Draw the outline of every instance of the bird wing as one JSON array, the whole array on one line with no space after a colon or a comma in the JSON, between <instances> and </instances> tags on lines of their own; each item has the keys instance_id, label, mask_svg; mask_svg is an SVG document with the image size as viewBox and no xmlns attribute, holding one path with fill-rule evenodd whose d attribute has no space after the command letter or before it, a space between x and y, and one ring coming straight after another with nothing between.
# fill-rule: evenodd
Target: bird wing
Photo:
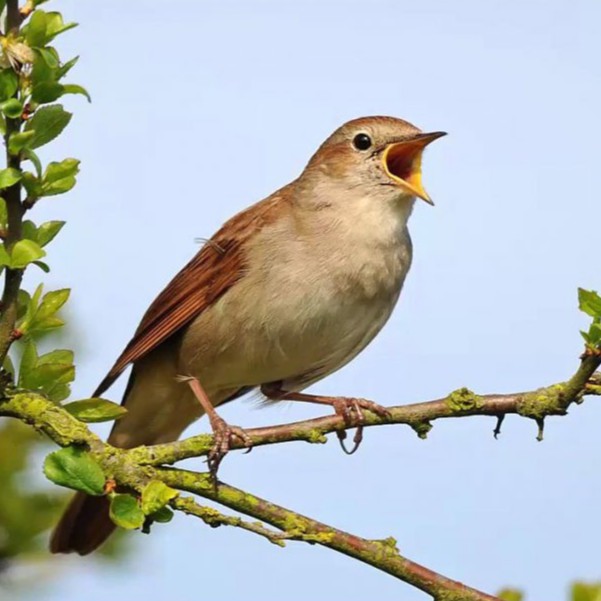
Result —
<instances>
[{"instance_id":1,"label":"bird wing","mask_svg":"<svg viewBox=\"0 0 601 601\"><path fill-rule=\"evenodd\" d=\"M96 390L93 396L98 396L111 386L129 364L140 360L214 303L244 275L246 258L245 248L248 240L279 214L276 206L283 199L281 191L232 217L169 283L147 310L134 336Z\"/></svg>"}]
</instances>

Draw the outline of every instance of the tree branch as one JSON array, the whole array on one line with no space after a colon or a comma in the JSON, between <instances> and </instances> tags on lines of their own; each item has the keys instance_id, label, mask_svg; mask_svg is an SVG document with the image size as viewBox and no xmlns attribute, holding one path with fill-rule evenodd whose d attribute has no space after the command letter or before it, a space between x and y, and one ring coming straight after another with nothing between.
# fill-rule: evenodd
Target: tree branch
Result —
<instances>
[{"instance_id":1,"label":"tree branch","mask_svg":"<svg viewBox=\"0 0 601 601\"><path fill-rule=\"evenodd\" d=\"M194 493L270 524L285 533L285 539L297 540L320 545L347 555L389 574L427 593L437 600L452 601L498 601L497 598L450 579L408 559L400 554L395 539L391 537L380 540L365 539L324 524L221 482L216 487L210 474L200 474L184 470L169 468L158 468L157 473L160 479L168 485L174 488Z\"/></svg>"},{"instance_id":2,"label":"tree branch","mask_svg":"<svg viewBox=\"0 0 601 601\"><path fill-rule=\"evenodd\" d=\"M200 505L192 498L179 496L169 502L173 508L198 517L211 526L227 525L245 529L283 547L285 540L297 540L324 546L357 559L391 575L431 595L434 599L448 601L492 601L496 598L443 576L400 555L393 538L378 540L365 539L342 531L223 483L216 483L209 473L197 473L162 466L187 458L205 455L212 447L213 437L209 435L196 436L179 442L127 450L115 448L103 442L82 423L60 407L39 394L20 392L0 400L0 415L18 418L45 434L60 446L76 444L88 447L106 475L119 486L140 493L151 480L158 479L175 489L191 492L263 522L248 522L237 516L227 516L214 509ZM563 415L572 403L581 402L584 395L601 395L601 373L594 373L601 362L599 355L585 355L575 373L569 380L533 391L508 394L477 395L465 388L454 391L442 399L388 408L392 416L388 420L366 412L366 426L376 426L396 423L409 425L421 436L425 436L433 420L478 415L487 415L501 418L507 414L517 414L536 420L540 425L547 415ZM291 424L247 430L256 446L298 440L313 442L325 442L325 434L352 427L336 415ZM278 530L269 529L265 522Z\"/></svg>"},{"instance_id":3,"label":"tree branch","mask_svg":"<svg viewBox=\"0 0 601 601\"><path fill-rule=\"evenodd\" d=\"M0 307L0 366L2 365L14 338L13 333L17 317L17 309L18 295L23 275L23 269L12 269L6 268L5 281ZM5 241L8 252L22 236L22 219L24 211L21 201L21 183L18 182L3 191L7 213L7 229ZM21 171L21 159L19 154L13 154L9 149L9 140L12 134L18 132L23 120L19 118L6 118L6 128L4 139L6 154L7 167ZM7 0L6 7L7 14L6 18L7 30L17 34L22 19L18 5L18 0ZM14 98L18 97L18 89L14 94Z\"/></svg>"},{"instance_id":4,"label":"tree branch","mask_svg":"<svg viewBox=\"0 0 601 601\"><path fill-rule=\"evenodd\" d=\"M532 391L504 394L477 395L465 388L457 390L440 399L404 405L387 407L391 418L387 419L366 411L364 427L400 424L407 425L414 429L420 437L425 438L434 420L472 416L488 416L500 418L510 414L517 414L535 420L540 425L546 416L565 415L571 403L580 403L584 395L601 395L601 373L594 373L601 362L600 357L586 357L573 377L566 381ZM326 434L352 428L339 416L334 415L286 424L245 430L256 447L265 445L295 441L303 441L313 443L326 443ZM169 465L184 459L206 455L213 447L213 437L209 435L198 435L176 442L132 449L128 452L137 463L150 466ZM244 448L241 442L234 440L231 448Z\"/></svg>"}]
</instances>

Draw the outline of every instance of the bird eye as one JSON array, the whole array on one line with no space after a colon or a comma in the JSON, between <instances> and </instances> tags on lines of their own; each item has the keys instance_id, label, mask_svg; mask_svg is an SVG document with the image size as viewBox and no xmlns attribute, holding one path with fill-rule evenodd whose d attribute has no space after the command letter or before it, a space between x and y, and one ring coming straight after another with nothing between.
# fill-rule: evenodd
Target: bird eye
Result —
<instances>
[{"instance_id":1,"label":"bird eye","mask_svg":"<svg viewBox=\"0 0 601 601\"><path fill-rule=\"evenodd\" d=\"M369 135L363 133L359 133L354 137L353 142L353 146L358 150L363 151L369 149L372 145L372 141Z\"/></svg>"}]
</instances>

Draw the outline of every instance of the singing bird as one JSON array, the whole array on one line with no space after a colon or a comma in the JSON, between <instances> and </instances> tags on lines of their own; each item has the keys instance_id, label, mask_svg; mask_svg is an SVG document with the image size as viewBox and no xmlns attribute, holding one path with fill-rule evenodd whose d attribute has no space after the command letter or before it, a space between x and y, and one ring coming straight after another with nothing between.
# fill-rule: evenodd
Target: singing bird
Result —
<instances>
[{"instance_id":1,"label":"singing bird","mask_svg":"<svg viewBox=\"0 0 601 601\"><path fill-rule=\"evenodd\" d=\"M386 414L384 409L366 400L305 394L302 390L344 366L365 348L386 323L398 299L412 259L412 246L407 226L416 197L432 203L420 180L423 149L445 132L424 133L406 121L390 117L366 117L347 122L324 141L297 179L228 220L166 287L148 309L132 339L93 395L100 396L130 364L134 364L122 402L128 412L116 422L107 442L121 448L175 441L186 427L206 412L215 434L216 445L210 458L215 469L234 435L247 441L246 433L221 419L213 408L257 389L269 400L299 400L331 405L338 414L360 418L364 409ZM107 498L76 494L52 535L50 551L88 554L102 544L115 528L109 517Z\"/></svg>"}]
</instances>

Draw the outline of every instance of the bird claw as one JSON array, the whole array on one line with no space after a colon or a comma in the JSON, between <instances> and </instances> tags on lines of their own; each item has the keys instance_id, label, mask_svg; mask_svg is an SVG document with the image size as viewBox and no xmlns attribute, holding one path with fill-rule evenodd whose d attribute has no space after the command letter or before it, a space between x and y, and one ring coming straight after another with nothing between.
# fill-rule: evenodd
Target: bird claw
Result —
<instances>
[{"instance_id":1,"label":"bird claw","mask_svg":"<svg viewBox=\"0 0 601 601\"><path fill-rule=\"evenodd\" d=\"M347 425L362 425L365 421L364 409L369 411L385 419L390 419L391 415L387 408L366 399L355 398L341 397L334 400L333 405L336 414L343 418Z\"/></svg>"},{"instance_id":2,"label":"bird claw","mask_svg":"<svg viewBox=\"0 0 601 601\"><path fill-rule=\"evenodd\" d=\"M356 425L357 427L353 440L353 446L351 450L348 450L344 442L346 438L347 434L345 430L338 431L337 434L341 447L347 455L351 455L357 451L363 439L363 425L365 422L364 410L369 411L385 419L389 419L391 416L390 412L384 407L366 399L341 397L334 400L333 405L336 414L343 418L344 422L348 426Z\"/></svg>"},{"instance_id":3,"label":"bird claw","mask_svg":"<svg viewBox=\"0 0 601 601\"><path fill-rule=\"evenodd\" d=\"M211 475L215 478L222 460L230 450L232 445L237 438L241 441L243 446L247 448L247 453L252 450L253 442L245 430L237 426L230 425L219 416L214 416L211 422L214 438L214 444L207 457L207 462Z\"/></svg>"}]
</instances>

